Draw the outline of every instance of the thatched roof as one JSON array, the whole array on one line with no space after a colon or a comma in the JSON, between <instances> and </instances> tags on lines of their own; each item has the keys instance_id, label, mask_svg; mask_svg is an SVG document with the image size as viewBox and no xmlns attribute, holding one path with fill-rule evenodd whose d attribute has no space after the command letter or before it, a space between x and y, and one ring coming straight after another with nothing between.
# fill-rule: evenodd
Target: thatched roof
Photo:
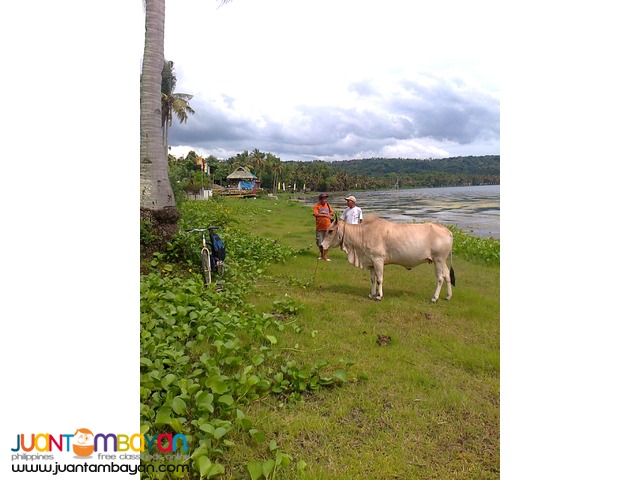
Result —
<instances>
[{"instance_id":1,"label":"thatched roof","mask_svg":"<svg viewBox=\"0 0 640 480\"><path fill-rule=\"evenodd\" d=\"M227 176L227 179L232 180L248 180L257 179L257 177L248 170L243 167L238 167L234 172Z\"/></svg>"}]
</instances>

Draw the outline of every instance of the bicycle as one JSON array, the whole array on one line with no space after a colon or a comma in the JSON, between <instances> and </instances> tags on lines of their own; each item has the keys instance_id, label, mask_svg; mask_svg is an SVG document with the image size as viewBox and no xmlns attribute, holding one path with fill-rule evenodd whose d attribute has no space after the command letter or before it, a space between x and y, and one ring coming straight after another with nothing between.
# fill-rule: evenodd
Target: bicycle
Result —
<instances>
[{"instance_id":1,"label":"bicycle","mask_svg":"<svg viewBox=\"0 0 640 480\"><path fill-rule=\"evenodd\" d=\"M203 229L194 228L186 231L188 233L196 231L202 233L201 266L201 271L205 285L207 286L211 284L213 270L220 278L224 273L224 261L226 256L224 246L220 238L215 232L215 227L211 226ZM212 249L210 251L205 232L209 232Z\"/></svg>"}]
</instances>

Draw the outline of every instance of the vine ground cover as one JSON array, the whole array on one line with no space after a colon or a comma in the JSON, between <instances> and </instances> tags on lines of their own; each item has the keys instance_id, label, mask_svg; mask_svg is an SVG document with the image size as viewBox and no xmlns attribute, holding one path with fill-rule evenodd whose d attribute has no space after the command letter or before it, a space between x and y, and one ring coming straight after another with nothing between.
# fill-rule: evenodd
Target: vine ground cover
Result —
<instances>
[{"instance_id":1,"label":"vine ground cover","mask_svg":"<svg viewBox=\"0 0 640 480\"><path fill-rule=\"evenodd\" d=\"M190 447L189 458L178 462L187 465L193 473L184 478L239 478L248 473L252 479L272 478L285 467L303 474L304 462L291 463L293 459L264 434L244 412L247 405L269 396L285 401L294 400L309 392L343 383L348 378L345 368L329 368L328 362L319 359L308 365L284 357L276 348L279 334L287 329L298 331L295 320L284 319L296 312L297 307L284 299L272 306L273 313L258 311L244 299L267 264L284 260L293 254L293 250L256 236L238 226L224 205L213 202L196 202L182 205L182 229L165 254L156 254L149 264L150 273L141 277L141 434L171 433L185 435ZM199 237L183 232L195 226L202 227L213 224L222 226L230 259L221 290L204 287L198 272L199 256ZM248 442L258 450L267 452L270 458L256 460L253 454L233 465L225 457L238 441ZM146 478L165 478L166 474L146 474Z\"/></svg>"},{"instance_id":2,"label":"vine ground cover","mask_svg":"<svg viewBox=\"0 0 640 480\"><path fill-rule=\"evenodd\" d=\"M228 200L221 202L189 202L182 206L184 229L212 224L224 225L223 237L230 253L229 276L221 293L203 292L197 270L197 239L180 235L166 255L156 257L155 273L142 277L141 399L142 429L187 432L196 446L190 459L199 476L221 478L499 478L499 243L482 245L455 232L454 258L457 282L451 302L429 303L435 281L431 267L410 271L392 267L385 268L385 299L381 302L367 300L369 273L350 266L341 251L331 250L332 263L317 262L311 210L289 200ZM378 334L392 338L388 345L377 344Z\"/></svg>"}]
</instances>

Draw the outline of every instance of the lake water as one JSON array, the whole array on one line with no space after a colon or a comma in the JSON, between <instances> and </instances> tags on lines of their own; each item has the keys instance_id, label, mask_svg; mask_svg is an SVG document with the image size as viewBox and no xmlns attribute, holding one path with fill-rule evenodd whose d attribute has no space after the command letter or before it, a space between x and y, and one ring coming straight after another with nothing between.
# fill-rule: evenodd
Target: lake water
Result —
<instances>
[{"instance_id":1,"label":"lake water","mask_svg":"<svg viewBox=\"0 0 640 480\"><path fill-rule=\"evenodd\" d=\"M479 186L427 188L353 192L359 206L363 209L364 215L375 215L393 222L402 223L431 221L447 225L452 225L478 237L500 239L500 185ZM331 192L329 198L329 203L339 215L346 207L345 192ZM317 201L317 194L300 196L304 204L311 206Z\"/></svg>"}]
</instances>

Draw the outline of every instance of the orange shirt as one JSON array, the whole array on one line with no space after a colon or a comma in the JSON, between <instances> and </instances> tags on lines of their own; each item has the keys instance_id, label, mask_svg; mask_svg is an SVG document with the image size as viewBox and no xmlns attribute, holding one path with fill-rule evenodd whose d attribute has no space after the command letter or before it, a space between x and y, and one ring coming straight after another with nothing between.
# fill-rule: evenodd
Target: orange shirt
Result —
<instances>
[{"instance_id":1,"label":"orange shirt","mask_svg":"<svg viewBox=\"0 0 640 480\"><path fill-rule=\"evenodd\" d=\"M330 217L316 217L316 231L324 231L328 230L332 220ZM322 213L327 213L332 216L333 215L333 211L329 204L327 203L323 205L319 203L315 203L313 209L314 215Z\"/></svg>"}]
</instances>

